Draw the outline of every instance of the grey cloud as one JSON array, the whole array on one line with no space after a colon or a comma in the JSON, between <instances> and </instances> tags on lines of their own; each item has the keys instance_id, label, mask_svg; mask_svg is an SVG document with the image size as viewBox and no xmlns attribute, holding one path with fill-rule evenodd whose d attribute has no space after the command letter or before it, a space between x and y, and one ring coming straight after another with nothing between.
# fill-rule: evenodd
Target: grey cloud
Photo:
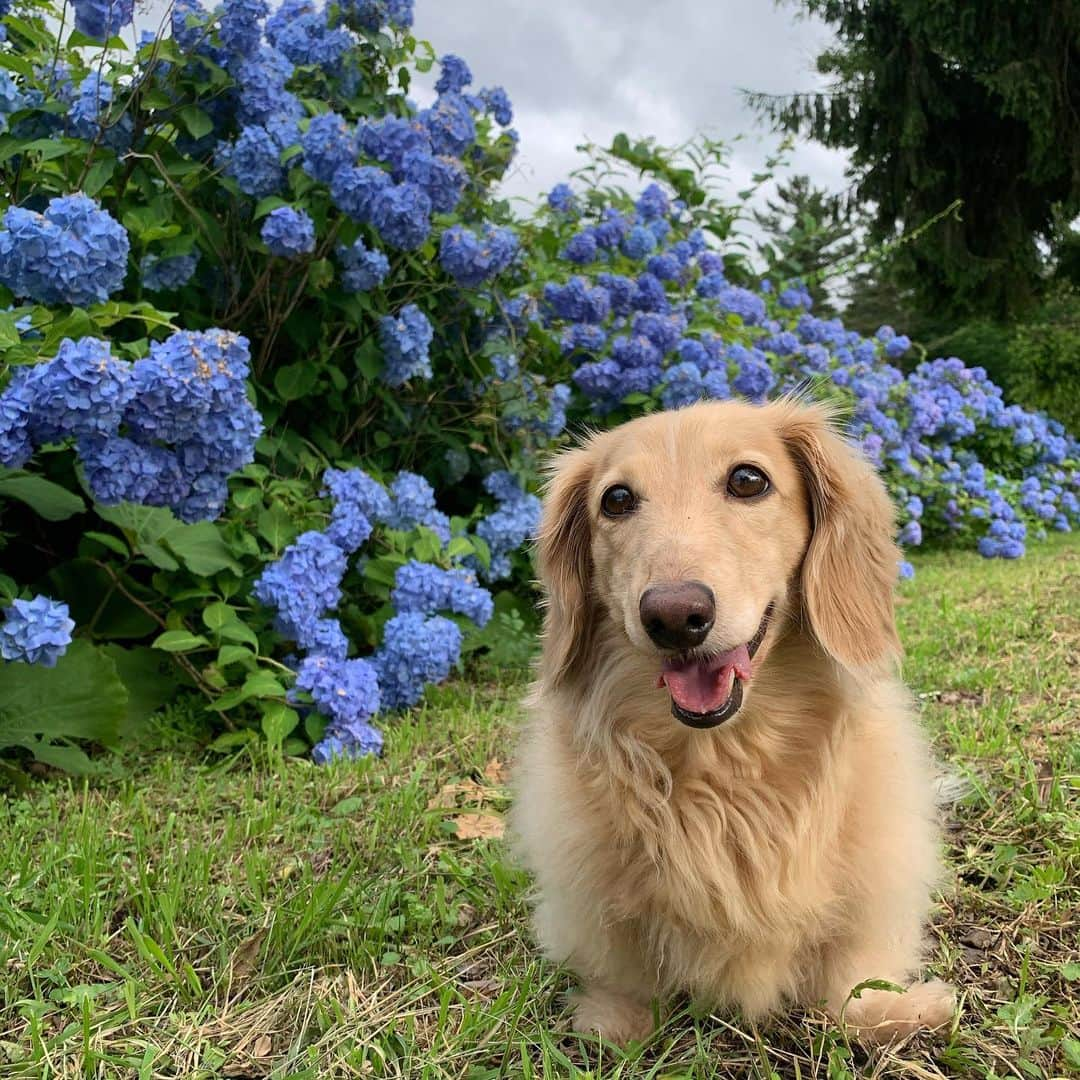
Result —
<instances>
[{"instance_id":1,"label":"grey cloud","mask_svg":"<svg viewBox=\"0 0 1080 1080\"><path fill-rule=\"evenodd\" d=\"M490 0L417 0L414 32L431 42L438 53L457 52L471 65L477 85L505 85L515 106L515 124L521 135L521 152L504 190L510 195L532 199L584 161L573 148L585 140L606 144L617 131L654 136L664 143L679 143L700 132L729 141L740 135L750 136L733 144L730 171L732 191L746 185L779 140L761 127L742 99L740 87L776 93L812 89L822 85L812 61L831 36L824 24L799 17L793 5L775 6L767 0L669 0L665 3L618 0L512 0L494 5ZM845 156L818 146L802 145L791 156L791 169L809 173L818 183L836 191L844 186Z\"/></svg>"}]
</instances>

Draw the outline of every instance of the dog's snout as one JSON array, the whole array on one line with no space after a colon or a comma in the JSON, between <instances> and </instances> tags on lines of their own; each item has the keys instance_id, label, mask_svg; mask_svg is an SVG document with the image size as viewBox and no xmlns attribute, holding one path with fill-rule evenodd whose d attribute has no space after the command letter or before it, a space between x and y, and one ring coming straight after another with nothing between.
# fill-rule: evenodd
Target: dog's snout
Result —
<instances>
[{"instance_id":1,"label":"dog's snout","mask_svg":"<svg viewBox=\"0 0 1080 1080\"><path fill-rule=\"evenodd\" d=\"M642 594L639 605L640 620L651 640L661 648L688 649L701 644L707 636L715 621L715 600L713 592L702 583L695 580L649 586Z\"/></svg>"}]
</instances>

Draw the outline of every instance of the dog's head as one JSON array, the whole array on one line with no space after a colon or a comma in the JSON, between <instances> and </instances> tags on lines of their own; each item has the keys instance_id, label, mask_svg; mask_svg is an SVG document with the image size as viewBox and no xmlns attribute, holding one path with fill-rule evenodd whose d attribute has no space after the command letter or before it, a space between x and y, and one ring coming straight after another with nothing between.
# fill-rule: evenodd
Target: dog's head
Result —
<instances>
[{"instance_id":1,"label":"dog's head","mask_svg":"<svg viewBox=\"0 0 1080 1080\"><path fill-rule=\"evenodd\" d=\"M713 727L740 710L755 668L763 663L786 618L799 618L834 662L857 674L892 659L899 650L893 621L893 589L898 563L891 504L874 470L834 432L827 409L788 400L760 407L731 402L703 404L643 418L598 435L554 462L539 539L539 564L548 602L542 675L553 685L587 677L594 641L606 619L669 689L674 716L692 727Z\"/></svg>"}]
</instances>

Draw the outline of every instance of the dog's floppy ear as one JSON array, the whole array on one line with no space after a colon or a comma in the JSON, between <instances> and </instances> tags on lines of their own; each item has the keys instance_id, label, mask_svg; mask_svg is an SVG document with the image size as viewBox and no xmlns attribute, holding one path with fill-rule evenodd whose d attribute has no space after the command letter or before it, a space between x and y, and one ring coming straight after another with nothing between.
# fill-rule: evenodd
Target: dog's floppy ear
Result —
<instances>
[{"instance_id":1,"label":"dog's floppy ear","mask_svg":"<svg viewBox=\"0 0 1080 1080\"><path fill-rule=\"evenodd\" d=\"M589 486L593 475L594 451L589 441L580 447L563 452L551 463L538 539L538 566L545 593L544 646L540 673L553 686L558 686L569 677L586 654L595 623L591 590L591 535L588 501Z\"/></svg>"},{"instance_id":2,"label":"dog's floppy ear","mask_svg":"<svg viewBox=\"0 0 1080 1080\"><path fill-rule=\"evenodd\" d=\"M894 620L893 598L900 554L894 542L895 510L879 477L868 462L835 432L832 413L825 406L779 402L781 435L805 479L811 501L812 535L802 568L802 597L809 623L822 648L852 673L890 662L901 653Z\"/></svg>"}]
</instances>

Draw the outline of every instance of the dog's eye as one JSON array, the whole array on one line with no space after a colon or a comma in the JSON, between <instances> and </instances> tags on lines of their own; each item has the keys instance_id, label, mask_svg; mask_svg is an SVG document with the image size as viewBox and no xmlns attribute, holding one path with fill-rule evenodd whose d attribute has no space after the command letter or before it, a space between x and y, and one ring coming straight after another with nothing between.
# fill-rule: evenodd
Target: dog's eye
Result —
<instances>
[{"instance_id":1,"label":"dog's eye","mask_svg":"<svg viewBox=\"0 0 1080 1080\"><path fill-rule=\"evenodd\" d=\"M632 491L624 485L613 485L604 492L601 501L601 508L604 514L609 517L617 517L631 512L637 507L637 500Z\"/></svg>"},{"instance_id":2,"label":"dog's eye","mask_svg":"<svg viewBox=\"0 0 1080 1080\"><path fill-rule=\"evenodd\" d=\"M765 494L769 489L770 483L768 478L760 469L751 465L742 464L736 466L729 475L727 483L727 490L729 494L737 498L744 499L751 498Z\"/></svg>"}]
</instances>

